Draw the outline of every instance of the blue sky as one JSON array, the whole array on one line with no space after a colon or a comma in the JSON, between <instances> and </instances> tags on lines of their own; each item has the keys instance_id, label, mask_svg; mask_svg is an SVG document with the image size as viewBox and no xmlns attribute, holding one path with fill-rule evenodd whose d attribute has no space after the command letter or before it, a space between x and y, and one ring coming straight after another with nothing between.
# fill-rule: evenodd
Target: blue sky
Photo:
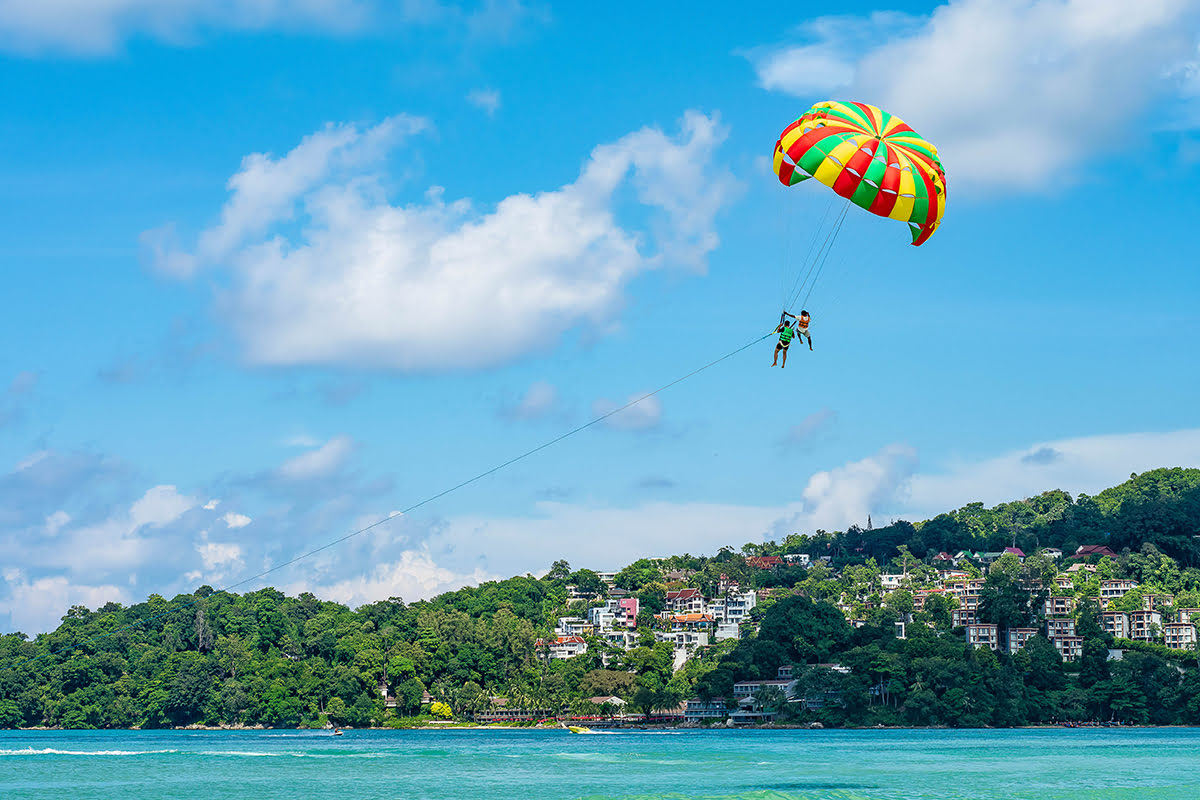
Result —
<instances>
[{"instance_id":1,"label":"blue sky","mask_svg":"<svg viewBox=\"0 0 1200 800\"><path fill-rule=\"evenodd\" d=\"M843 4L698 5L688 11L617 4L597 13L577 4L312 2L96 0L0 1L0 485L0 630L45 631L68 607L227 585L436 493L761 336L778 320L782 282L797 271L833 196L821 186L780 187L768 163L777 133L818 99L871 101L901 116L942 150L950 196L942 227L923 248L908 247L905 227L852 210L810 300L816 352L793 352L787 371L769 368L772 344L765 342L547 451L267 580L355 604L396 594L411 600L484 578L545 570L556 557L601 570L665 552L705 552L782 533L932 514L976 500L998 502L1053 487L1094 492L1148 467L1200 464L1194 343L1199 326L1194 183L1200 172L1200 4L1187 0L895 3L845 14Z\"/></svg>"}]
</instances>

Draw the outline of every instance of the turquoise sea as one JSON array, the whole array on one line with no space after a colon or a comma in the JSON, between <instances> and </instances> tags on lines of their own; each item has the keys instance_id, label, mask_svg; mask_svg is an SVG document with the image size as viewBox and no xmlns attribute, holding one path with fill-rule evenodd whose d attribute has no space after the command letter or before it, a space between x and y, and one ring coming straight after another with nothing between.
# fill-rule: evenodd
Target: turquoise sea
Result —
<instances>
[{"instance_id":1,"label":"turquoise sea","mask_svg":"<svg viewBox=\"0 0 1200 800\"><path fill-rule=\"evenodd\" d=\"M640 731L579 735L551 730L348 731L341 737L318 731L0 731L0 798L24 798L289 798L491 798L521 800L552 798L715 798L877 800L981 800L1017 798L1036 800L1109 800L1120 798L1191 800L1200 796L1200 729L1052 729L1005 731L770 731L766 730Z\"/></svg>"}]
</instances>

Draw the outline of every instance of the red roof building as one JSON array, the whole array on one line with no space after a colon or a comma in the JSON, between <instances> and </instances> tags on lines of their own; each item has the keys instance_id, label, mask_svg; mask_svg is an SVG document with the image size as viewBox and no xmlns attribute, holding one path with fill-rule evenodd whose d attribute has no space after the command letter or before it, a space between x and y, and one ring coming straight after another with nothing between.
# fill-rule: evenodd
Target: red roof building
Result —
<instances>
[{"instance_id":1,"label":"red roof building","mask_svg":"<svg viewBox=\"0 0 1200 800\"><path fill-rule=\"evenodd\" d=\"M1102 545L1081 545L1072 557L1075 558L1084 558L1095 555L1098 556L1116 557L1116 553L1106 546Z\"/></svg>"}]
</instances>

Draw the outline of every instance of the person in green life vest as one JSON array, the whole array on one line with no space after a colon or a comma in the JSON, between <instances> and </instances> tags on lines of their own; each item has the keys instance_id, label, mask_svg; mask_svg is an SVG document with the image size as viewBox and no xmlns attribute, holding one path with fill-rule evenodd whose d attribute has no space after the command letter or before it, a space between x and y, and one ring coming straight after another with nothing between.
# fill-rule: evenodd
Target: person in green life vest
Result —
<instances>
[{"instance_id":1,"label":"person in green life vest","mask_svg":"<svg viewBox=\"0 0 1200 800\"><path fill-rule=\"evenodd\" d=\"M799 318L785 311L779 324L774 331L780 335L774 353L773 367L778 365L785 369L786 364L788 348L793 338L798 334L802 337L807 336L810 350L812 350L812 341L808 329L811 319L807 311L802 311ZM779 364L779 356L782 351L782 364Z\"/></svg>"}]
</instances>

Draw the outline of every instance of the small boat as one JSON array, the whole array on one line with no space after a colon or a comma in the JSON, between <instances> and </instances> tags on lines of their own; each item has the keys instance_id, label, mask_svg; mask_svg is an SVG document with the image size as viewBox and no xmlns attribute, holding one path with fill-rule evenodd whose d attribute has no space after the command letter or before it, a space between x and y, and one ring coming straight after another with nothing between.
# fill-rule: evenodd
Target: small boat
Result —
<instances>
[{"instance_id":1,"label":"small boat","mask_svg":"<svg viewBox=\"0 0 1200 800\"><path fill-rule=\"evenodd\" d=\"M337 736L342 736L343 732L339 729L335 728L332 735Z\"/></svg>"},{"instance_id":2,"label":"small boat","mask_svg":"<svg viewBox=\"0 0 1200 800\"><path fill-rule=\"evenodd\" d=\"M571 726L567 726L569 731L574 734L587 734L594 732L589 728L581 726L569 725Z\"/></svg>"}]
</instances>

